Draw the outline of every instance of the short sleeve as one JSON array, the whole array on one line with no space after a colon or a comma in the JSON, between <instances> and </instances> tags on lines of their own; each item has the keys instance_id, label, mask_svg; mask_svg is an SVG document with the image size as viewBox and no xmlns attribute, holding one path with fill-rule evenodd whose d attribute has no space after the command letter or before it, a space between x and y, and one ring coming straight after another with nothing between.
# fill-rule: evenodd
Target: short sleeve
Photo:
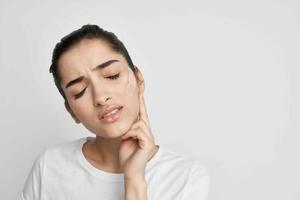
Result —
<instances>
[{"instance_id":1,"label":"short sleeve","mask_svg":"<svg viewBox=\"0 0 300 200\"><path fill-rule=\"evenodd\" d=\"M195 161L192 165L191 168L185 189L182 200L206 200L208 199L208 195L210 182L210 178L207 169L202 166L199 161Z\"/></svg>"},{"instance_id":2,"label":"short sleeve","mask_svg":"<svg viewBox=\"0 0 300 200\"><path fill-rule=\"evenodd\" d=\"M41 189L43 172L45 156L45 152L43 152L36 158L26 179L24 186L22 190L18 195L18 200L40 200L41 198Z\"/></svg>"}]
</instances>

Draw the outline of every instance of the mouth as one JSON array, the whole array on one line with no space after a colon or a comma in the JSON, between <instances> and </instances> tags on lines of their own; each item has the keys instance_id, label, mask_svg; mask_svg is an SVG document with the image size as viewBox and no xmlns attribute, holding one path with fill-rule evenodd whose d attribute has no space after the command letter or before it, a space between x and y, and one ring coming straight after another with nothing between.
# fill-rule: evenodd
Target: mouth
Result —
<instances>
[{"instance_id":1,"label":"mouth","mask_svg":"<svg viewBox=\"0 0 300 200\"><path fill-rule=\"evenodd\" d=\"M111 111L99 117L100 121L104 123L112 123L116 121L120 118L120 114L121 114L123 108L122 106L118 106L118 107L113 108Z\"/></svg>"}]
</instances>

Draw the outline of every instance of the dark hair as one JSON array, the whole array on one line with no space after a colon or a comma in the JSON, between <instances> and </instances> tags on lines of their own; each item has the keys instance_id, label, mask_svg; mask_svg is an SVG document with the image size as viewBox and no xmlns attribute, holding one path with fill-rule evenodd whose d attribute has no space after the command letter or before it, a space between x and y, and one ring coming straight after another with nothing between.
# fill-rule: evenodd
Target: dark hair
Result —
<instances>
[{"instance_id":1,"label":"dark hair","mask_svg":"<svg viewBox=\"0 0 300 200\"><path fill-rule=\"evenodd\" d=\"M87 24L65 36L57 43L53 51L52 56L52 63L50 67L49 71L53 76L55 84L60 93L63 97L67 103L67 99L62 89L60 84L61 82L61 78L58 72L58 61L61 55L77 44L83 39L101 39L108 43L109 47L116 52L121 54L127 62L130 68L134 71L135 67L131 59L127 50L124 45L117 37L114 33L105 30L96 25Z\"/></svg>"}]
</instances>

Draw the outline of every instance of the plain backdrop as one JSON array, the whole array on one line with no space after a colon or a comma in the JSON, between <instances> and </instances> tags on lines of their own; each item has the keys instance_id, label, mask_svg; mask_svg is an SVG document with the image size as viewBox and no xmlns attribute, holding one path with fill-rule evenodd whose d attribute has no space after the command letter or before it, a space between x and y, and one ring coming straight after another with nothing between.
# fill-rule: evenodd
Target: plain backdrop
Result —
<instances>
[{"instance_id":1,"label":"plain backdrop","mask_svg":"<svg viewBox=\"0 0 300 200\"><path fill-rule=\"evenodd\" d=\"M80 124L76 124L64 108L63 100L55 86L49 70L53 47L65 35L87 23L96 24L105 29L113 32L123 41L136 65L140 67L146 82L145 99L152 127L157 143L192 158L200 159L209 171L211 178L211 184L209 196L211 200L300 200L300 125L300 71L299 67L300 39L300 1L275 1L261 0L241 1L235 0L219 1L108 1L90 0L64 1L60 0L42 1L31 1L1 0L0 5L0 128L1 138L0 155L1 159L0 172L0 199L15 199L22 188L26 178L37 155L46 148L82 137L95 135Z\"/></svg>"}]
</instances>

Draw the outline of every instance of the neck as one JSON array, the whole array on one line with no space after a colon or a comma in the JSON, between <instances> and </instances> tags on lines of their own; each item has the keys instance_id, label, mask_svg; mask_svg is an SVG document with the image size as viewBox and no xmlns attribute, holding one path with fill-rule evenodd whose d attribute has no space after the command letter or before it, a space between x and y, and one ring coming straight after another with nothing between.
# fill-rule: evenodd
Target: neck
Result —
<instances>
[{"instance_id":1,"label":"neck","mask_svg":"<svg viewBox=\"0 0 300 200\"><path fill-rule=\"evenodd\" d=\"M85 156L97 167L98 167L103 170L108 171L112 173L122 173L122 171L119 159L119 151L122 139L120 138L105 138L97 136L96 137L96 138L86 143L83 148L84 148ZM151 153L150 159L148 160L151 160L153 156L157 153L158 149L158 145L156 145L154 149Z\"/></svg>"},{"instance_id":2,"label":"neck","mask_svg":"<svg viewBox=\"0 0 300 200\"><path fill-rule=\"evenodd\" d=\"M121 142L121 138L105 138L97 136L96 136L95 140L91 141L90 146L90 148L93 154L94 159L102 165L103 167L109 171L117 173L121 173L121 168L119 158L119 151Z\"/></svg>"}]
</instances>

